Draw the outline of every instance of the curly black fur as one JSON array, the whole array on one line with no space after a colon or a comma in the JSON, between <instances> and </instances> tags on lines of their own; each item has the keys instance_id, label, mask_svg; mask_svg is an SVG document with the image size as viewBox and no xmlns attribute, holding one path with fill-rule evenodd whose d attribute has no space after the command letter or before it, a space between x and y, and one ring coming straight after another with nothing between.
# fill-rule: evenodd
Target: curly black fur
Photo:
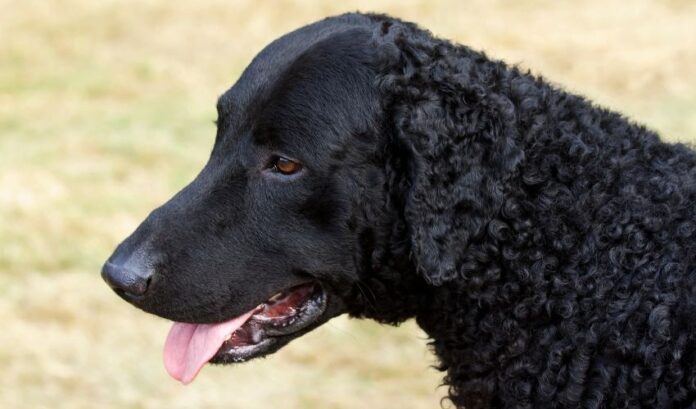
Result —
<instances>
[{"instance_id":1,"label":"curly black fur","mask_svg":"<svg viewBox=\"0 0 696 409\"><path fill-rule=\"evenodd\" d=\"M416 321L430 336L454 404L471 409L492 407L611 408L631 407L666 408L691 406L696 398L696 276L695 205L696 195L696 154L683 145L662 143L656 134L584 99L553 87L543 80L463 47L440 40L413 26L382 17L382 29L375 39L383 53L379 86L389 111L393 113L397 142L406 145L412 173L404 189L404 215L415 265L432 287Z\"/></svg>"},{"instance_id":2,"label":"curly black fur","mask_svg":"<svg viewBox=\"0 0 696 409\"><path fill-rule=\"evenodd\" d=\"M395 324L412 317L429 334L454 405L469 408L661 408L696 407L696 210L696 153L682 144L665 144L652 132L541 79L468 48L439 39L413 25L382 15L349 15L329 19L297 32L311 34L313 43L299 36L269 45L231 91L221 98L221 126L210 163L192 186L196 194L178 194L174 215L193 203L203 203L204 212L192 213L197 232L186 231L185 243L210 238L202 214L210 214L210 208L251 192L252 199L281 193L253 194L254 173L238 173L239 193L222 195L230 185L218 186L210 169L223 164L220 151L240 152L243 138L231 123L252 124L256 145L282 143L312 152L315 175L326 169L325 178L283 197L287 204L277 220L273 205L251 211L242 207L230 222L222 209L216 210L216 242L246 246L237 258L258 252L265 236L287 237L273 225L290 220L289 226L313 226L287 242L303 241L303 246L275 250L273 256L285 259L289 271L302 270L323 282L342 303L333 311ZM193 251L178 259L171 232L159 251L168 255L160 283L154 282L152 300L128 300L145 309L166 317L208 322L238 313L289 282L271 275L262 290L252 288L243 271L220 275L230 254L220 252L212 268ZM175 269L188 259L208 284L188 286L177 282ZM226 231L249 211L258 220L276 220L243 232L244 241ZM285 117L320 124L296 137L288 133L303 125L279 126ZM131 253L155 226L149 220L123 248ZM248 288L231 304L229 292L215 294L215 287L230 291L243 281ZM289 103L295 85L304 81L315 86L304 90L299 103ZM171 298L191 306L180 316L170 311ZM235 120L227 118L247 104L254 115ZM280 78L266 76L265 66L282 66ZM266 264L249 262L244 267L266 274ZM299 216L293 212L295 197L305 200ZM227 167L227 178L251 158ZM211 188L218 195L212 203L202 199ZM152 217L162 219L171 211L167 206ZM323 134L322 143L301 139ZM350 83L344 90L330 81Z\"/></svg>"}]
</instances>

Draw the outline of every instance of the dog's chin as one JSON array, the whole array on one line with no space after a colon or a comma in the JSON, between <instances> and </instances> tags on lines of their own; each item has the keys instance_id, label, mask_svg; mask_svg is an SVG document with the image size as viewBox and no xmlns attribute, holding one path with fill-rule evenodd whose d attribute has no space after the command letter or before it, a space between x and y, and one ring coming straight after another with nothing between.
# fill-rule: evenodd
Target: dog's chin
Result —
<instances>
[{"instance_id":1,"label":"dog's chin","mask_svg":"<svg viewBox=\"0 0 696 409\"><path fill-rule=\"evenodd\" d=\"M215 364L226 364L243 362L273 353L292 340L299 337L324 323L334 316L336 308L332 308L329 295L321 284L315 282L290 288L275 295L258 306L244 324L229 335L209 362Z\"/></svg>"}]
</instances>

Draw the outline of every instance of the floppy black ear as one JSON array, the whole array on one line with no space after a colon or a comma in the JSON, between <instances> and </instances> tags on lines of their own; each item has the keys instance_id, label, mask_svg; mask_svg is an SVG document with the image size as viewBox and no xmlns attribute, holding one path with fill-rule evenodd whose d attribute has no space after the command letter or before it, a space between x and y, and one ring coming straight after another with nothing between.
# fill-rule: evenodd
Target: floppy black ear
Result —
<instances>
[{"instance_id":1,"label":"floppy black ear","mask_svg":"<svg viewBox=\"0 0 696 409\"><path fill-rule=\"evenodd\" d=\"M404 216L410 231L412 255L418 269L431 284L438 285L462 275L470 265L472 246L484 238L491 222L502 209L506 182L524 157L515 140L514 107L511 101L494 90L509 73L503 63L491 62L482 54L433 38L430 34L408 23L385 21L374 39L380 52L380 76L378 85L384 96L386 110L392 118L397 141L407 146L409 153L409 186L405 196Z\"/></svg>"}]
</instances>

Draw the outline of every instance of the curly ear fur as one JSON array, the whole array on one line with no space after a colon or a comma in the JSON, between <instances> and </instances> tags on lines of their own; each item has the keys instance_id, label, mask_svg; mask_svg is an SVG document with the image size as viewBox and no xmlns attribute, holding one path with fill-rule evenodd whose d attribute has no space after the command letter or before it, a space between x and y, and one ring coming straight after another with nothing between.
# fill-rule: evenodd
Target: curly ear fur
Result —
<instances>
[{"instance_id":1,"label":"curly ear fur","mask_svg":"<svg viewBox=\"0 0 696 409\"><path fill-rule=\"evenodd\" d=\"M379 80L378 86L385 96L386 110L393 114L395 137L410 150L410 189L406 195L404 216L410 228L412 252L417 268L429 283L438 285L456 278L468 246L485 234L489 224L502 207L504 183L525 156L516 142L516 131L512 126L515 113L511 101L490 88L495 84L502 84L501 77L509 75L509 70L502 64L490 62L483 71L480 62L489 60L483 55L438 39L411 24L385 20L375 40L380 43L377 48L383 51L381 72L386 73Z\"/></svg>"}]
</instances>

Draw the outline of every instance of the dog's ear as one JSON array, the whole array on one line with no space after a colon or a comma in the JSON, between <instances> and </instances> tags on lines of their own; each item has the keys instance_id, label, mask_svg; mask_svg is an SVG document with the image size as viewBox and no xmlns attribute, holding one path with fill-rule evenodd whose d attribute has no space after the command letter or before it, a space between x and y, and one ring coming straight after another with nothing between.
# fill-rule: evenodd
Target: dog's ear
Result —
<instances>
[{"instance_id":1,"label":"dog's ear","mask_svg":"<svg viewBox=\"0 0 696 409\"><path fill-rule=\"evenodd\" d=\"M406 146L409 157L407 190L404 194L404 217L410 232L412 255L418 269L428 282L436 286L464 274L471 263L473 249L495 225L492 221L501 212L506 182L523 159L523 152L515 142L514 116L514 108L511 101L493 90L509 72L504 65L486 60L484 55L436 39L410 24L392 21L384 23L374 38L380 53L380 75L378 85L384 96L385 110L391 118L396 141Z\"/></svg>"}]
</instances>

